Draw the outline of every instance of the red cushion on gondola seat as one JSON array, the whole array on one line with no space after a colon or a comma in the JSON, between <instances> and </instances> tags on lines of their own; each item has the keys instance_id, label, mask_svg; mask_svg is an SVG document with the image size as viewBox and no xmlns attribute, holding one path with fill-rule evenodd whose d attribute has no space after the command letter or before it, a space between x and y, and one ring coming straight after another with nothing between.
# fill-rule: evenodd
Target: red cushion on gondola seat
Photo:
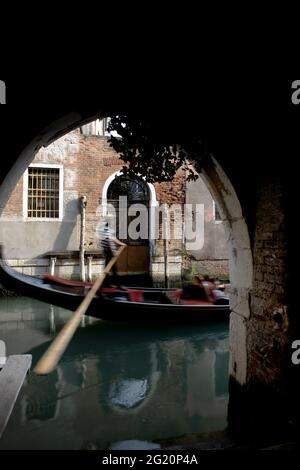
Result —
<instances>
[{"instance_id":1,"label":"red cushion on gondola seat","mask_svg":"<svg viewBox=\"0 0 300 470\"><path fill-rule=\"evenodd\" d=\"M171 301L171 303L175 304L179 303L179 302L181 298L182 293L182 289L176 289L178 290L165 291L165 294L167 298Z\"/></svg>"},{"instance_id":2,"label":"red cushion on gondola seat","mask_svg":"<svg viewBox=\"0 0 300 470\"><path fill-rule=\"evenodd\" d=\"M140 302L144 301L144 292L141 290L128 289L128 297L130 301L135 302Z\"/></svg>"}]
</instances>

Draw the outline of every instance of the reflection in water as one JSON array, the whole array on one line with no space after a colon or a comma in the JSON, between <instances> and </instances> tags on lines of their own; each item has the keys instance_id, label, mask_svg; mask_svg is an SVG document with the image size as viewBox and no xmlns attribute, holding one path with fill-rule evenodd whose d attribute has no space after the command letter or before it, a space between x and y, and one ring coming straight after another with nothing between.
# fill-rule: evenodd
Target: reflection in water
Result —
<instances>
[{"instance_id":1,"label":"reflection in water","mask_svg":"<svg viewBox=\"0 0 300 470\"><path fill-rule=\"evenodd\" d=\"M0 449L104 449L117 446L124 442L150 441L187 434L225 429L228 395L227 383L228 355L228 324L168 327L156 325L144 327L132 325L111 324L87 317L76 334L55 371L47 376L37 376L31 373L23 387L6 431L0 443ZM0 338L7 342L7 354L29 353L33 355L33 367L72 313L66 310L26 298L0 299Z\"/></svg>"},{"instance_id":2,"label":"reflection in water","mask_svg":"<svg viewBox=\"0 0 300 470\"><path fill-rule=\"evenodd\" d=\"M126 380L122 380L118 382L113 382L110 387L109 399L112 404L129 409L132 408L144 400L149 389L149 385L147 379L143 380L137 379L128 379Z\"/></svg>"}]
</instances>

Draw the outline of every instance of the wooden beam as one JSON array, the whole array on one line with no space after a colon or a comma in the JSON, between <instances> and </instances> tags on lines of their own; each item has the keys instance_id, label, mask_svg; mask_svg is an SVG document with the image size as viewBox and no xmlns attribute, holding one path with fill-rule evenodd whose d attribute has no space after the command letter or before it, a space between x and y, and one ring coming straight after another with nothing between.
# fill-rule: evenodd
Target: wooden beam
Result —
<instances>
[{"instance_id":1,"label":"wooden beam","mask_svg":"<svg viewBox=\"0 0 300 470\"><path fill-rule=\"evenodd\" d=\"M0 439L5 429L21 388L24 382L27 373L31 366L32 359L32 355L13 355L8 357L6 363L0 373Z\"/></svg>"}]
</instances>

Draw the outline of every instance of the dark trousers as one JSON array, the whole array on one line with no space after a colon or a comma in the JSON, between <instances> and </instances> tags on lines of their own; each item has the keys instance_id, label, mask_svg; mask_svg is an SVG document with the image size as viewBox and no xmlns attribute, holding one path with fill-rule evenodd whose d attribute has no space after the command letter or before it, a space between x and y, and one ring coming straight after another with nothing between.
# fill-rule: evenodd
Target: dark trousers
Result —
<instances>
[{"instance_id":1,"label":"dark trousers","mask_svg":"<svg viewBox=\"0 0 300 470\"><path fill-rule=\"evenodd\" d=\"M110 261L113 257L114 256L112 250L109 248L105 248L104 250L105 262L105 266L107 266ZM113 282L118 285L119 284L117 272L115 264L114 264L111 270L113 274L112 279L113 277Z\"/></svg>"}]
</instances>

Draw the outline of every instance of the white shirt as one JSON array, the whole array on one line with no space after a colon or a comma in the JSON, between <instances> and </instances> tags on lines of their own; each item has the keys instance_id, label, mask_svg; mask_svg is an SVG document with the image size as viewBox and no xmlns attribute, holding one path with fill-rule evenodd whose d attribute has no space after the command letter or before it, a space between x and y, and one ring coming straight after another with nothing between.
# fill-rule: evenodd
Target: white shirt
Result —
<instances>
[{"instance_id":1,"label":"white shirt","mask_svg":"<svg viewBox=\"0 0 300 470\"><path fill-rule=\"evenodd\" d=\"M114 252L116 249L116 244L113 239L115 237L115 233L107 224L103 224L101 228L99 233L100 237L101 245L103 249L110 249Z\"/></svg>"}]
</instances>

